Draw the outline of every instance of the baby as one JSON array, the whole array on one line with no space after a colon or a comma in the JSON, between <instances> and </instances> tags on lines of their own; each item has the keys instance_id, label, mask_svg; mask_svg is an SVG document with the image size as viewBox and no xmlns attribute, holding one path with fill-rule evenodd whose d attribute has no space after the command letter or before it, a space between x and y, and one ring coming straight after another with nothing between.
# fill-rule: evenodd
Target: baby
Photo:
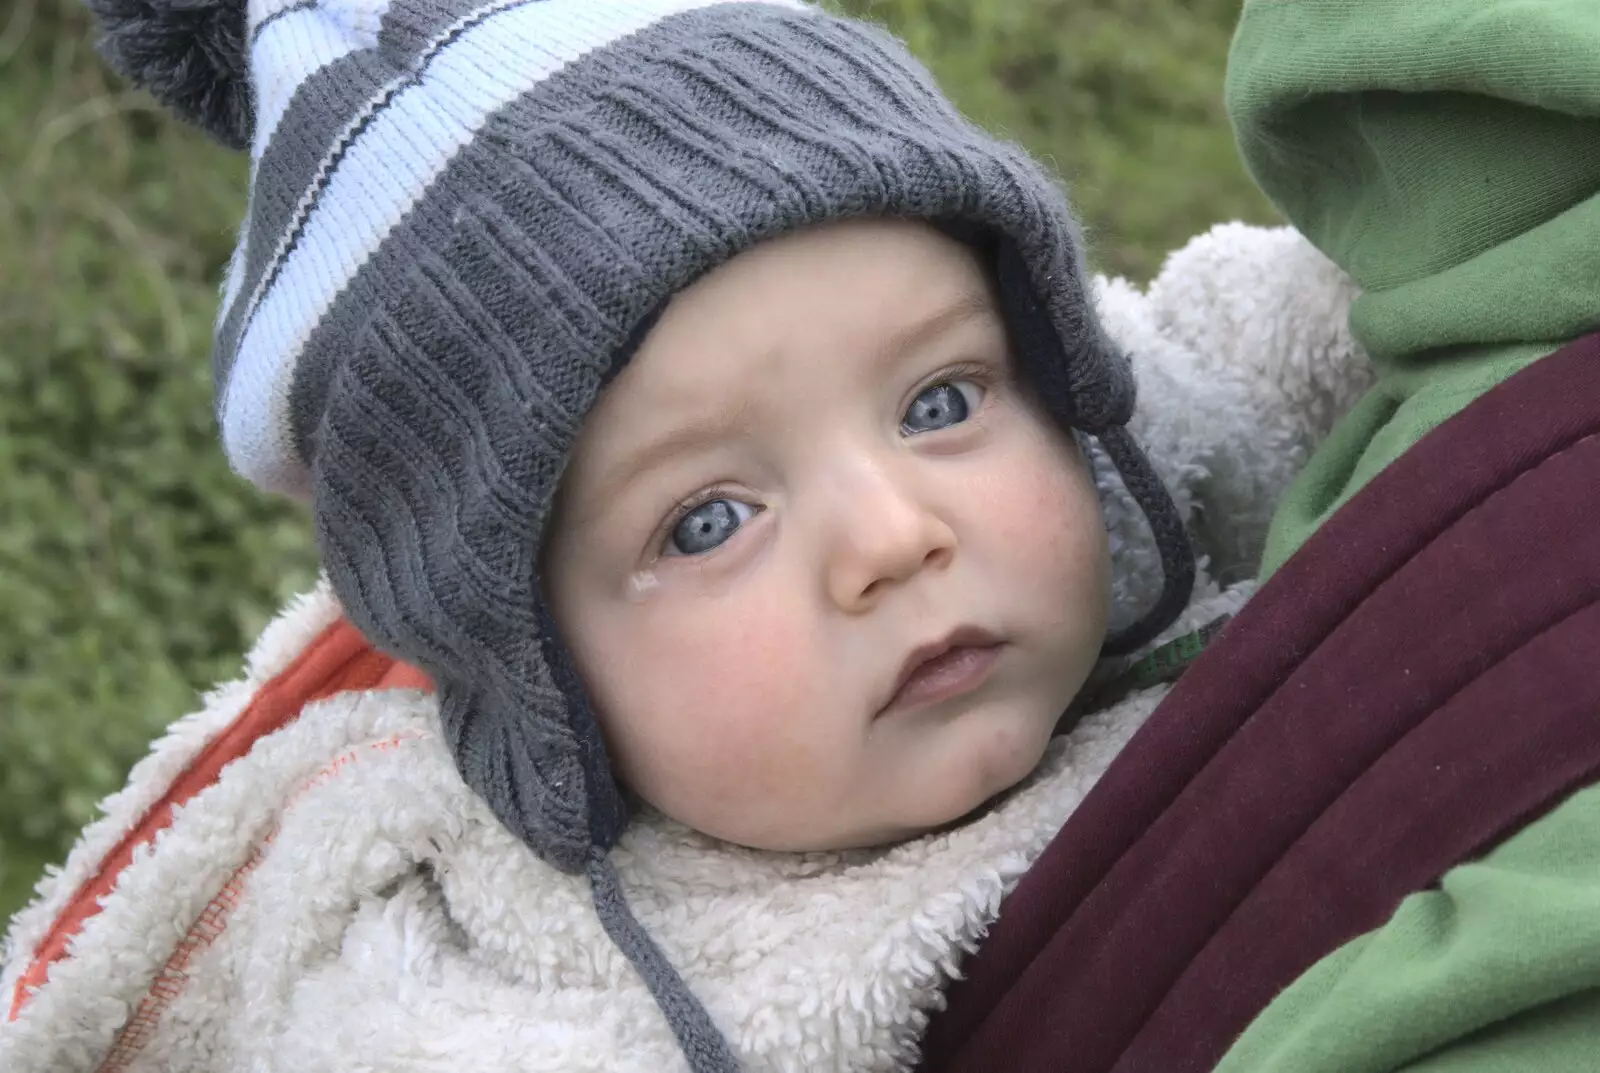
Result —
<instances>
[{"instance_id":1,"label":"baby","mask_svg":"<svg viewBox=\"0 0 1600 1073\"><path fill-rule=\"evenodd\" d=\"M1250 569L1275 495L1362 380L1341 323L1349 287L1292 233L1222 229L1180 254L1148 295L1083 275L1076 226L1052 182L1026 156L962 121L898 44L879 31L796 4L698 0L500 0L477 8L413 0L259 0L240 18L250 50L197 92L194 66L233 39L190 24L182 58L152 47L166 28L105 2L109 55L187 116L253 153L252 200L218 316L216 359L223 442L242 475L311 504L330 583L268 630L243 681L173 730L14 927L6 967L17 1004L0 1040L4 1068L572 1069L897 1068L912 1063L925 1015L1014 882L1156 701L1149 691L1055 733L1097 665L1214 620L1249 594L1196 579L1186 522L1224 572ZM311 665L340 617L427 677L427 689L316 691L270 728L250 722L260 697ZM70 949L44 957L64 908L208 749L256 732L125 867Z\"/></svg>"},{"instance_id":2,"label":"baby","mask_svg":"<svg viewBox=\"0 0 1600 1073\"><path fill-rule=\"evenodd\" d=\"M622 782L652 807L697 830L747 846L786 851L867 847L901 840L953 821L1035 769L1056 723L1096 663L1107 631L1110 555L1092 476L1072 436L1041 407L1014 358L990 269L973 250L924 223L889 220L821 225L770 240L714 270L675 297L582 426L546 540L545 579L556 622L572 651Z\"/></svg>"}]
</instances>

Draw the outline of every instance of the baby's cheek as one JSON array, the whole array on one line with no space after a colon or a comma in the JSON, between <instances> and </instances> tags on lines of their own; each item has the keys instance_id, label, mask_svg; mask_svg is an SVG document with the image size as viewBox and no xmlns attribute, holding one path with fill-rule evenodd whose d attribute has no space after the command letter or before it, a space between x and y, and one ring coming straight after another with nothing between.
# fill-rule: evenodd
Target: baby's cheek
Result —
<instances>
[{"instance_id":1,"label":"baby's cheek","mask_svg":"<svg viewBox=\"0 0 1600 1073\"><path fill-rule=\"evenodd\" d=\"M1095 501L1086 502L1076 474L1069 467L1070 461L1038 449L1018 451L999 471L1001 475L990 484L990 502L986 514L993 520L995 533L1016 556L1019 563L1034 566L1060 565L1082 541L1076 535L1088 519L1083 518L1086 509L1094 511L1092 525L1100 525Z\"/></svg>"},{"instance_id":2,"label":"baby's cheek","mask_svg":"<svg viewBox=\"0 0 1600 1073\"><path fill-rule=\"evenodd\" d=\"M990 483L983 523L970 527L975 562L988 572L991 589L1001 595L1011 623L1029 636L1028 645L1051 654L1049 662L1061 673L1051 672L1049 688L1066 690L1082 658L1090 658L1101 642L1109 592L1109 554L1097 493L1079 458L1041 433L1009 452Z\"/></svg>"},{"instance_id":3,"label":"baby's cheek","mask_svg":"<svg viewBox=\"0 0 1600 1073\"><path fill-rule=\"evenodd\" d=\"M635 759L651 768L652 779L675 797L695 796L700 806L737 807L741 797L788 775L805 754L804 732L825 668L817 665L815 647L797 613L785 614L781 605L740 606L742 601L705 601L649 631L653 688L631 689L640 745L648 752Z\"/></svg>"}]
</instances>

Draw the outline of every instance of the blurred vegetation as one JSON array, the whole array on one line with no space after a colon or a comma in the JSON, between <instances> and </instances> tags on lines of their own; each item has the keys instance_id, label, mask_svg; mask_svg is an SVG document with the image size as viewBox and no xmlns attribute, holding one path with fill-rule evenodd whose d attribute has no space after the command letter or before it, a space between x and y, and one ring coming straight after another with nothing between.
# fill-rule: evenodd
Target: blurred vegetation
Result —
<instances>
[{"instance_id":1,"label":"blurred vegetation","mask_svg":"<svg viewBox=\"0 0 1600 1073\"><path fill-rule=\"evenodd\" d=\"M92 53L90 27L74 0L10 0L0 21L0 748L0 922L21 903L44 863L58 858L162 725L196 706L198 691L237 673L240 655L283 598L311 583L316 561L308 526L297 508L258 496L226 470L213 425L207 349L217 292L243 205L246 163L164 118L105 72ZM1238 166L1219 99L1225 52L1239 0L839 0L837 7L878 19L902 34L969 114L1038 152L1066 176L1089 229L1098 268L1147 279L1165 251L1218 220L1271 218Z\"/></svg>"}]
</instances>

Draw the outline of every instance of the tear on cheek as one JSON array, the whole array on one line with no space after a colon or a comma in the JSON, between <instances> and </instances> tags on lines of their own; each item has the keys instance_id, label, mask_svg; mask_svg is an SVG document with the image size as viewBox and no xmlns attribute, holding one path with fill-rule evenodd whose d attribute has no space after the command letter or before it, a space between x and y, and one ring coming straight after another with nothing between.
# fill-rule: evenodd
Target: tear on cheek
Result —
<instances>
[{"instance_id":1,"label":"tear on cheek","mask_svg":"<svg viewBox=\"0 0 1600 1073\"><path fill-rule=\"evenodd\" d=\"M658 591L660 584L659 580L654 571L646 569L634 572L629 578L625 586L625 597L630 603L637 604L645 603Z\"/></svg>"}]
</instances>

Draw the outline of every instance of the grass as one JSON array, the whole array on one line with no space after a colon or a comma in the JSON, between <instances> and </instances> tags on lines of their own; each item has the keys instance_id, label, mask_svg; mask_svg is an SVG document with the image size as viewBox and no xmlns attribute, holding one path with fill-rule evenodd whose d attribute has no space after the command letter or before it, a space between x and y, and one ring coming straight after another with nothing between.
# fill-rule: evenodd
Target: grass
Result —
<instances>
[{"instance_id":1,"label":"grass","mask_svg":"<svg viewBox=\"0 0 1600 1073\"><path fill-rule=\"evenodd\" d=\"M0 21L0 609L0 920L20 904L46 861L57 860L161 726L197 705L198 691L236 673L241 653L281 600L310 583L316 562L307 521L296 508L259 496L230 475L217 446L206 351L218 286L243 205L245 162L161 116L143 96L115 83L92 54L88 22L73 0L12 0ZM967 113L1031 148L1068 176L1100 269L1148 278L1165 251L1219 219L1270 217L1237 163L1220 102L1222 67L1238 0L841 0L839 7L883 21L908 39Z\"/></svg>"}]
</instances>

